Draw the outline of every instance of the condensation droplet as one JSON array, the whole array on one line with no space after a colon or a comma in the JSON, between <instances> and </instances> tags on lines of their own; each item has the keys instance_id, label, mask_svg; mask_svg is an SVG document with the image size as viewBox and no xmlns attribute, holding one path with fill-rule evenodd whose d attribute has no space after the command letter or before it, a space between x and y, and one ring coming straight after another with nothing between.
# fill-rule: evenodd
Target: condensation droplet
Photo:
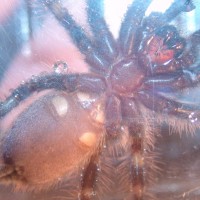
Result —
<instances>
[{"instance_id":1,"label":"condensation droplet","mask_svg":"<svg viewBox=\"0 0 200 200\"><path fill-rule=\"evenodd\" d=\"M96 196L96 192L93 191L92 194L92 196Z\"/></svg>"},{"instance_id":2,"label":"condensation droplet","mask_svg":"<svg viewBox=\"0 0 200 200\"><path fill-rule=\"evenodd\" d=\"M124 126L121 126L121 131L124 131L125 130Z\"/></svg>"},{"instance_id":3,"label":"condensation droplet","mask_svg":"<svg viewBox=\"0 0 200 200\"><path fill-rule=\"evenodd\" d=\"M67 73L68 71L68 66L66 62L64 61L58 61L53 65L53 69L55 73L59 74L63 73Z\"/></svg>"},{"instance_id":4,"label":"condensation droplet","mask_svg":"<svg viewBox=\"0 0 200 200\"><path fill-rule=\"evenodd\" d=\"M33 82L37 82L38 76L36 75L32 75L31 78L32 83Z\"/></svg>"},{"instance_id":5,"label":"condensation droplet","mask_svg":"<svg viewBox=\"0 0 200 200\"><path fill-rule=\"evenodd\" d=\"M194 112L192 112L188 117L191 122L194 123L199 119L196 117Z\"/></svg>"},{"instance_id":6,"label":"condensation droplet","mask_svg":"<svg viewBox=\"0 0 200 200\"><path fill-rule=\"evenodd\" d=\"M19 94L15 94L14 97L14 98L19 99L20 95Z\"/></svg>"}]
</instances>

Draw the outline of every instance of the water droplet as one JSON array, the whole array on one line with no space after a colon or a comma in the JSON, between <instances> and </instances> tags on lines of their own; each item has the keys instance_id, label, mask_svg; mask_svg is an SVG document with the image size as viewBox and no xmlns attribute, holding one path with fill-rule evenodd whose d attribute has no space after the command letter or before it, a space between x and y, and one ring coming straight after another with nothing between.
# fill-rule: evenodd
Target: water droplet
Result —
<instances>
[{"instance_id":1,"label":"water droplet","mask_svg":"<svg viewBox=\"0 0 200 200\"><path fill-rule=\"evenodd\" d=\"M93 191L92 194L92 196L96 196L96 192Z\"/></svg>"},{"instance_id":2,"label":"water droplet","mask_svg":"<svg viewBox=\"0 0 200 200\"><path fill-rule=\"evenodd\" d=\"M55 0L47 0L45 1L47 5L48 4L54 3Z\"/></svg>"},{"instance_id":3,"label":"water droplet","mask_svg":"<svg viewBox=\"0 0 200 200\"><path fill-rule=\"evenodd\" d=\"M32 75L31 77L31 81L37 81L38 77L37 75Z\"/></svg>"},{"instance_id":4,"label":"water droplet","mask_svg":"<svg viewBox=\"0 0 200 200\"><path fill-rule=\"evenodd\" d=\"M195 115L195 113L193 111L188 117L192 123L195 123L198 119Z\"/></svg>"},{"instance_id":5,"label":"water droplet","mask_svg":"<svg viewBox=\"0 0 200 200\"><path fill-rule=\"evenodd\" d=\"M20 95L19 94L15 94L14 97L14 98L19 99Z\"/></svg>"},{"instance_id":6,"label":"water droplet","mask_svg":"<svg viewBox=\"0 0 200 200\"><path fill-rule=\"evenodd\" d=\"M21 96L19 91L18 90L14 90L12 93L12 95L16 100L20 100Z\"/></svg>"},{"instance_id":7,"label":"water droplet","mask_svg":"<svg viewBox=\"0 0 200 200\"><path fill-rule=\"evenodd\" d=\"M186 194L185 195L185 191L182 195L183 199L184 198Z\"/></svg>"},{"instance_id":8,"label":"water droplet","mask_svg":"<svg viewBox=\"0 0 200 200\"><path fill-rule=\"evenodd\" d=\"M53 65L53 69L55 73L59 74L63 73L67 73L68 71L68 66L66 62L62 61L58 61Z\"/></svg>"},{"instance_id":9,"label":"water droplet","mask_svg":"<svg viewBox=\"0 0 200 200\"><path fill-rule=\"evenodd\" d=\"M125 130L124 126L121 126L121 131L124 131Z\"/></svg>"}]
</instances>

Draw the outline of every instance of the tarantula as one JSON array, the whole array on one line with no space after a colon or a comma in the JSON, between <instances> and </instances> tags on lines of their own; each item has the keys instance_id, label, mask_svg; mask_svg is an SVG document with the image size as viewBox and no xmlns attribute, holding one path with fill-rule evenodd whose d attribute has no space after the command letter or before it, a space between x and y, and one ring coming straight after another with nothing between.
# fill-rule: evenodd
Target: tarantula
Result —
<instances>
[{"instance_id":1,"label":"tarantula","mask_svg":"<svg viewBox=\"0 0 200 200\"><path fill-rule=\"evenodd\" d=\"M1 136L1 146L0 181L6 184L11 182L21 189L41 190L57 183L64 177L69 176L80 168L81 173L80 178L79 192L77 198L83 200L96 199L132 199L143 200L148 192L145 187L152 179L151 174L156 168L156 155L153 151L155 140L155 124L163 123L163 121L174 127L178 124L179 128L190 132L199 127L200 106L182 102L175 98L170 98L167 94L189 88L196 87L200 79L200 72L198 60L198 46L200 42L200 30L197 31L190 36L188 42L182 37L174 26L169 24L174 18L182 12L189 12L195 8L191 1L181 1L175 0L169 8L163 13L155 13L145 16L146 11L152 0L135 0L129 7L122 22L118 40L114 39L105 21L102 9L102 0L87 0L87 8L88 20L93 36L89 37L82 27L78 25L65 7L57 0L44 0L43 3L70 35L72 40L84 56L91 69L91 73L52 73L39 76L35 76L15 89L10 96L0 103L0 116L2 120L16 107L36 92L41 92L45 90L55 90L53 94L43 97L19 116L10 129ZM116 183L122 185L120 191L116 191L117 197L113 194L112 198L107 196L105 191L113 188L103 187L97 187L100 182L111 180L107 176L113 177ZM128 197L124 197L128 190L130 194ZM117 172L123 175L115 177ZM109 161L113 156L114 162Z\"/></svg>"}]
</instances>

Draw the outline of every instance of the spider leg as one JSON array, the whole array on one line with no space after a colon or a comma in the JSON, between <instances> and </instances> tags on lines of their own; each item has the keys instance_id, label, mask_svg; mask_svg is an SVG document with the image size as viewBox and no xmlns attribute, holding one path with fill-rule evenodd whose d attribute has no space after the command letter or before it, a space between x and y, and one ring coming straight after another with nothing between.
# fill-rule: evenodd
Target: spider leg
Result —
<instances>
[{"instance_id":1,"label":"spider leg","mask_svg":"<svg viewBox=\"0 0 200 200\"><path fill-rule=\"evenodd\" d=\"M138 103L133 100L134 99L128 98L123 98L121 101L122 105L121 107L123 123L124 123L128 126L130 137L131 135L131 143L132 143L131 147L132 159L131 169L132 177L131 175L132 188L133 196L134 194L134 199L140 200L143 198L144 182L144 174L144 161L143 163L144 155L144 147L143 143L144 139L144 135L141 133L144 133L143 126L141 123L143 119L137 116L141 116L141 114L139 110L138 109Z\"/></svg>"},{"instance_id":2,"label":"spider leg","mask_svg":"<svg viewBox=\"0 0 200 200\"><path fill-rule=\"evenodd\" d=\"M188 51L188 54L191 54L193 56L194 62L200 62L199 57L199 53L197 52L199 52L198 48L200 45L200 30L198 30L192 34L189 39L190 44L191 42L190 47Z\"/></svg>"},{"instance_id":3,"label":"spider leg","mask_svg":"<svg viewBox=\"0 0 200 200\"><path fill-rule=\"evenodd\" d=\"M63 7L59 1L55 0L52 0L48 1L44 1L44 3L49 9L58 21L69 33L73 41L79 49L85 56L85 58L86 62L90 65L91 69L92 70L96 72L101 74L105 74L108 70L109 62L105 60L103 56L97 48L93 45L91 40L87 37L84 30L79 26L77 24L67 10Z\"/></svg>"},{"instance_id":4,"label":"spider leg","mask_svg":"<svg viewBox=\"0 0 200 200\"><path fill-rule=\"evenodd\" d=\"M90 158L90 161L85 170L84 173L82 180L82 184L81 187L82 187L80 196L80 200L91 200L95 194L94 189L94 187L96 180L98 168L98 159L99 155L97 153Z\"/></svg>"},{"instance_id":5,"label":"spider leg","mask_svg":"<svg viewBox=\"0 0 200 200\"><path fill-rule=\"evenodd\" d=\"M123 21L120 30L119 37L119 41L122 53L125 54L129 55L133 53L134 49L134 46L136 42L135 36L139 27L140 27L141 23L145 15L145 12L149 6L152 0L135 0L129 8Z\"/></svg>"},{"instance_id":6,"label":"spider leg","mask_svg":"<svg viewBox=\"0 0 200 200\"><path fill-rule=\"evenodd\" d=\"M177 70L176 72L167 74L165 75L156 75L152 77L147 78L145 82L144 83L144 87L147 88L151 88L155 90L160 91L171 92L186 88L188 88L196 86L200 81L200 68L199 66L193 69L189 69Z\"/></svg>"},{"instance_id":7,"label":"spider leg","mask_svg":"<svg viewBox=\"0 0 200 200\"><path fill-rule=\"evenodd\" d=\"M22 34L19 30L18 28L21 27L19 17L16 17L16 14L14 13L11 18L7 19L4 23L1 23L0 30L0 41L1 45L0 52L0 81L2 80L5 73L7 69L8 69L14 58L20 49L21 48L21 44L24 42L23 39L24 36L19 34ZM18 36L16 39L15 34L18 34Z\"/></svg>"},{"instance_id":8,"label":"spider leg","mask_svg":"<svg viewBox=\"0 0 200 200\"><path fill-rule=\"evenodd\" d=\"M181 0L175 0L172 4L166 11L163 16L163 18L166 23L171 21L172 20L178 15L182 12L187 12L191 11L196 8L195 7L192 1L191 0L187 1L189 0L185 0L179 1Z\"/></svg>"},{"instance_id":9,"label":"spider leg","mask_svg":"<svg viewBox=\"0 0 200 200\"><path fill-rule=\"evenodd\" d=\"M15 89L12 93L4 102L0 102L0 118L4 117L5 115L11 111L11 110L19 105L21 101L25 100L35 92L38 92L44 90L51 89L62 90L68 92L73 92L77 90L79 90L85 92L89 92L100 93L104 91L105 89L105 84L103 80L96 76L88 74L65 74L67 75L61 74L49 74L51 75L34 77L25 83L20 85L17 89Z\"/></svg>"},{"instance_id":10,"label":"spider leg","mask_svg":"<svg viewBox=\"0 0 200 200\"><path fill-rule=\"evenodd\" d=\"M112 34L108 28L108 27L105 21L103 13L103 1L101 0L88 0L88 21L93 32L96 46L101 53L111 62L117 57L118 53L118 48L115 39L114 39Z\"/></svg>"},{"instance_id":11,"label":"spider leg","mask_svg":"<svg viewBox=\"0 0 200 200\"><path fill-rule=\"evenodd\" d=\"M193 121L191 120L198 119L200 116L200 107L198 106L188 104L179 102L178 101L169 99L162 96L152 91L140 91L138 94L138 99L148 108L156 112L161 113L164 115L173 115L177 117L178 118L190 120L192 123Z\"/></svg>"},{"instance_id":12,"label":"spider leg","mask_svg":"<svg viewBox=\"0 0 200 200\"><path fill-rule=\"evenodd\" d=\"M165 25L172 21L172 20L182 12L187 12L191 11L196 8L191 0L185 0L179 1L181 0L175 0L167 10L163 14L161 13L157 13L153 12L150 16L145 19L143 23L143 29L144 29L148 32L152 32L156 29Z\"/></svg>"},{"instance_id":13,"label":"spider leg","mask_svg":"<svg viewBox=\"0 0 200 200\"><path fill-rule=\"evenodd\" d=\"M144 165L143 161L144 155L143 138L140 131L142 130L138 130L138 127L134 126L136 127L129 127L129 132L131 133L132 137L132 162L133 160L132 169L132 185L134 197L135 200L142 200L143 196L144 184Z\"/></svg>"},{"instance_id":14,"label":"spider leg","mask_svg":"<svg viewBox=\"0 0 200 200\"><path fill-rule=\"evenodd\" d=\"M117 137L120 131L121 127L121 119L122 121L121 114L121 105L120 101L116 96L112 95L108 97L106 101L105 112L106 122L105 127L106 125L106 131L109 139L110 138Z\"/></svg>"}]
</instances>

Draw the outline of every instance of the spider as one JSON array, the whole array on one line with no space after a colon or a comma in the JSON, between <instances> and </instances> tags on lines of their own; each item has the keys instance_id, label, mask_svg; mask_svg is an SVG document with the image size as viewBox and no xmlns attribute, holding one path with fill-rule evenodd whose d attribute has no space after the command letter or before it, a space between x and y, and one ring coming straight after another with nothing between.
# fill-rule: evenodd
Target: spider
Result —
<instances>
[{"instance_id":1,"label":"spider","mask_svg":"<svg viewBox=\"0 0 200 200\"><path fill-rule=\"evenodd\" d=\"M102 196L106 189L97 186L112 173L116 183L122 185L120 191L116 191L118 197L113 194L111 199L124 199L124 193L128 190L131 194L126 198L140 200L147 198L145 186L151 182L151 172L158 169L152 160L157 156L153 152L155 140L155 123L159 124L165 122L175 128L174 120L179 125L181 130L193 131L199 127L198 121L200 107L196 105L187 103L171 98L167 95L171 92L178 92L191 87L197 87L199 79L198 47L200 40L200 29L189 37L188 42L182 37L174 26L169 24L174 18L182 12L189 12L195 8L191 1L181 1L175 0L164 13L153 13L146 17L145 13L152 0L135 0L129 7L124 17L117 41L112 35L104 19L102 8L103 0L87 0L87 6L88 22L94 37L89 37L81 26L77 24L66 8L62 6L61 2L56 0L47 0L42 2L54 16L65 30L69 33L72 40L84 56L91 69L91 73L53 73L39 76L35 76L15 89L10 96L0 103L0 116L2 120L15 108L36 92L40 92L52 89L56 92L42 98L23 112L6 133L2 133L1 146L0 181L6 184L13 183L17 188L38 191L51 186L60 181L62 177L69 176L79 168L81 172L78 199L85 200L96 199L109 199L108 196ZM114 157L113 169L110 167L111 163L110 157ZM121 175L115 178L116 171ZM129 152L125 157L123 152Z\"/></svg>"}]
</instances>

